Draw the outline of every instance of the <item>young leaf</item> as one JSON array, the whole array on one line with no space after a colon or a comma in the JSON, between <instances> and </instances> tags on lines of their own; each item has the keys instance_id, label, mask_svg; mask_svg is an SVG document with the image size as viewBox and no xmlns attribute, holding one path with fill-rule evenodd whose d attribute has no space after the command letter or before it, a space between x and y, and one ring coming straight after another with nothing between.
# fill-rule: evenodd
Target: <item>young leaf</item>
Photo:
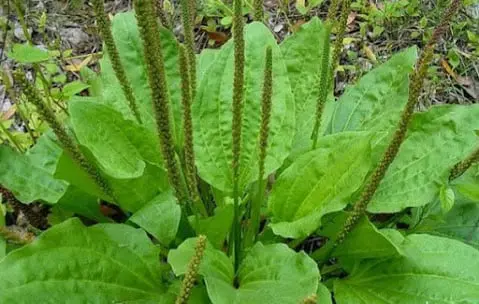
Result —
<instances>
[{"instance_id":1,"label":"young leaf","mask_svg":"<svg viewBox=\"0 0 479 304\"><path fill-rule=\"evenodd\" d=\"M440 188L439 195L439 196L442 212L447 213L454 205L455 200L455 196L454 192L451 188L444 185Z\"/></svg>"},{"instance_id":2,"label":"young leaf","mask_svg":"<svg viewBox=\"0 0 479 304\"><path fill-rule=\"evenodd\" d=\"M33 299L40 303L116 303L121 302L164 303L165 288L161 285L161 267L158 259L159 249L153 245L144 232L125 225L113 224L102 224L87 228L76 218L55 226L44 233L33 243L12 252L0 262L0 303L29 303Z\"/></svg>"},{"instance_id":3,"label":"young leaf","mask_svg":"<svg viewBox=\"0 0 479 304\"><path fill-rule=\"evenodd\" d=\"M167 246L175 239L181 219L181 209L176 198L173 196L172 192L165 192L156 197L135 213L129 218L130 221L138 225L157 239L161 243L165 246Z\"/></svg>"},{"instance_id":4,"label":"young leaf","mask_svg":"<svg viewBox=\"0 0 479 304\"><path fill-rule=\"evenodd\" d=\"M28 43L23 44L14 44L11 51L8 53L8 57L18 62L23 64L30 63L36 63L48 60L49 58L48 52L37 47L33 46Z\"/></svg>"},{"instance_id":5,"label":"young leaf","mask_svg":"<svg viewBox=\"0 0 479 304\"><path fill-rule=\"evenodd\" d=\"M21 154L13 150L7 146L0 146L0 184L9 189L15 196L20 201L27 204L37 200L41 200L48 203L53 204L57 203L66 191L68 184L63 181L54 179L53 174L62 151L49 136L53 136L47 133L38 140L38 143L25 154Z\"/></svg>"},{"instance_id":6,"label":"young leaf","mask_svg":"<svg viewBox=\"0 0 479 304\"><path fill-rule=\"evenodd\" d=\"M386 131L385 135L390 134L394 131L403 109L408 99L408 92L409 74L413 71L413 67L417 57L417 50L413 47L399 53L395 55L385 63L376 68L361 78L357 84L348 88L338 101L332 117L330 126L328 132L333 133L348 131ZM385 146L388 142L386 139L383 141Z\"/></svg>"},{"instance_id":7,"label":"young leaf","mask_svg":"<svg viewBox=\"0 0 479 304\"><path fill-rule=\"evenodd\" d=\"M63 96L67 99L89 88L89 85L84 83L80 81L74 81L65 85L62 90Z\"/></svg>"},{"instance_id":8,"label":"young leaf","mask_svg":"<svg viewBox=\"0 0 479 304\"><path fill-rule=\"evenodd\" d=\"M471 201L466 198L459 198L456 202L451 210L446 215L431 215L424 219L418 226L414 228L414 233L426 233L460 240L478 249L479 251L479 203Z\"/></svg>"},{"instance_id":9,"label":"young leaf","mask_svg":"<svg viewBox=\"0 0 479 304\"><path fill-rule=\"evenodd\" d=\"M399 153L390 167L368 207L368 212L379 213L394 213L409 207L422 206L434 200L442 184L446 184L450 170L455 164L466 157L477 146L477 136L474 131L479 129L479 105L462 106L458 105L433 106L428 112L415 114L410 124L407 137L401 146Z\"/></svg>"},{"instance_id":10,"label":"young leaf","mask_svg":"<svg viewBox=\"0 0 479 304\"><path fill-rule=\"evenodd\" d=\"M295 238L306 237L319 227L322 215L341 210L346 206L351 195L359 189L370 168L370 136L355 132L347 132L321 138L318 143L319 148L301 156L287 169L280 175L271 192L268 206L273 216L271 227L275 233L284 237Z\"/></svg>"},{"instance_id":11,"label":"young leaf","mask_svg":"<svg viewBox=\"0 0 479 304\"><path fill-rule=\"evenodd\" d=\"M151 130L156 130L156 125L152 110L151 95L147 77L147 70L143 50L143 45L141 41L135 16L132 12L116 14L112 21L112 33L117 47L120 54L121 60L131 84L137 101L142 120L145 126ZM178 47L177 42L173 34L166 29L161 28L159 38L162 48L165 63L165 67L173 117L174 117L176 142L178 146L183 142L182 138L183 134L181 125L182 121L181 98L181 80L178 65ZM101 75L103 82L103 97L101 101L112 106L123 114L126 118L134 119L120 85L115 75L109 59L106 55L100 62L102 72Z\"/></svg>"},{"instance_id":12,"label":"young leaf","mask_svg":"<svg viewBox=\"0 0 479 304\"><path fill-rule=\"evenodd\" d=\"M72 125L76 136L80 144L88 148L93 154L100 165L101 169L110 176L119 179L136 178L142 176L145 166L145 161L158 165L162 164L161 155L157 152L159 146L157 138L153 132L137 124L131 120L125 120L121 114L112 108L94 101L90 98L74 98L69 104Z\"/></svg>"},{"instance_id":13,"label":"young leaf","mask_svg":"<svg viewBox=\"0 0 479 304\"><path fill-rule=\"evenodd\" d=\"M296 304L317 291L320 275L316 263L307 256L304 252L296 253L283 244L264 245L257 243L248 253L244 259L238 271L238 288L233 287L234 275L232 263L223 252L213 249L210 243L207 247L200 268L200 273L205 280L209 296L213 304L275 303ZM182 275L186 270L186 266L194 251L195 239L188 239L175 250L170 251L168 259L176 275Z\"/></svg>"},{"instance_id":14,"label":"young leaf","mask_svg":"<svg viewBox=\"0 0 479 304\"><path fill-rule=\"evenodd\" d=\"M471 304L476 303L479 298L479 251L458 241L427 235L411 235L406 238L402 247L405 256L390 259L365 261L353 270L350 276L343 280L335 280L334 285L335 300L339 304L367 304L400 303L416 304L431 303L460 303Z\"/></svg>"},{"instance_id":15,"label":"young leaf","mask_svg":"<svg viewBox=\"0 0 479 304\"><path fill-rule=\"evenodd\" d=\"M261 89L264 66L264 56L266 47L271 45L273 54L273 71L274 87L272 101L272 110L268 154L265 165L265 173L269 174L280 166L288 154L294 130L294 116L288 114L294 112L294 102L287 74L280 51L273 36L266 26L258 22L254 22L245 26L245 94L244 98L240 169L240 189L257 179L257 139L259 135L260 115ZM232 159L231 137L232 123L233 49L233 40L224 45L206 73L198 89L197 99L193 105L193 112L195 147L199 175L214 187L226 192L231 192L233 188L231 163Z\"/></svg>"},{"instance_id":16,"label":"young leaf","mask_svg":"<svg viewBox=\"0 0 479 304\"><path fill-rule=\"evenodd\" d=\"M215 208L215 213L213 216L206 218L201 218L198 222L199 226L196 226L196 219L193 217L190 221L191 225L194 227L197 234L202 234L206 236L211 244L216 248L220 249L223 247L225 239L229 232L232 224L233 218L233 204L228 204L223 206Z\"/></svg>"},{"instance_id":17,"label":"young leaf","mask_svg":"<svg viewBox=\"0 0 479 304\"><path fill-rule=\"evenodd\" d=\"M319 89L318 82L321 72L321 60L324 49L324 36L328 33L319 18L314 17L311 21L305 24L296 32L281 43L280 47L288 73L295 102L296 129L293 144L293 149L290 157L295 158L295 155L299 155L311 148L311 135L313 128L315 116L316 106L319 96ZM334 108L334 98L332 95L327 101L323 111L321 127L319 131L319 135L323 135L331 117Z\"/></svg>"}]
</instances>

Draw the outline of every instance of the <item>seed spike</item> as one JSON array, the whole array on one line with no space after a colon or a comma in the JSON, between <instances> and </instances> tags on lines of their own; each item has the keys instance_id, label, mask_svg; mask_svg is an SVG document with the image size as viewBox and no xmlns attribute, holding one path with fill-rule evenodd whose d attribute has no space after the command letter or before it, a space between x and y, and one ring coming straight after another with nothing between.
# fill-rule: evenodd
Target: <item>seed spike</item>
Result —
<instances>
[{"instance_id":1,"label":"seed spike","mask_svg":"<svg viewBox=\"0 0 479 304\"><path fill-rule=\"evenodd\" d=\"M232 234L233 232L234 253L236 270L239 266L241 246L240 242L241 234L239 210L239 178L241 143L242 119L244 78L245 50L244 52L245 44L243 34L244 23L242 13L242 0L234 0L233 36L234 40L234 70L233 93L233 103L232 108L233 112L232 129L232 152L233 156L232 165L233 177L232 175L233 187L234 209L234 216Z\"/></svg>"},{"instance_id":2,"label":"seed spike","mask_svg":"<svg viewBox=\"0 0 479 304\"><path fill-rule=\"evenodd\" d=\"M172 125L169 108L170 104L163 55L159 38L159 27L154 12L153 4L151 0L135 0L134 5L141 38L144 46L144 55L147 67L148 79L151 90L153 108L156 120L157 132L160 139L160 147L167 171L170 184L171 184L180 203L184 203L187 197L186 192L181 182L181 176L176 157L172 132Z\"/></svg>"},{"instance_id":3,"label":"seed spike","mask_svg":"<svg viewBox=\"0 0 479 304\"><path fill-rule=\"evenodd\" d=\"M96 16L97 22L100 32L105 44L105 46L115 74L120 84L131 111L139 123L142 123L141 117L136 100L133 93L133 90L127 76L123 65L121 61L120 55L115 43L111 29L111 23L104 9L104 0L93 0L93 5Z\"/></svg>"},{"instance_id":4,"label":"seed spike","mask_svg":"<svg viewBox=\"0 0 479 304\"><path fill-rule=\"evenodd\" d=\"M272 58L272 49L270 45L266 48L264 74L263 81L261 119L259 146L258 169L258 191L256 199L252 200L251 213L251 225L247 237L247 246L252 246L259 230L260 218L260 213L265 189L264 178L265 172L264 168L267 151L269 132L269 125L272 107L272 98L273 84L272 71L273 67Z\"/></svg>"},{"instance_id":5,"label":"seed spike","mask_svg":"<svg viewBox=\"0 0 479 304\"><path fill-rule=\"evenodd\" d=\"M330 88L331 79L330 75L333 75L330 71L330 35L331 27L328 21L325 25L325 34L323 44L323 50L321 60L321 68L318 86L319 86L319 93L317 102L316 111L315 123L312 135L312 141L313 139L312 148L313 150L316 149L317 141L319 136L319 132L324 106L326 102Z\"/></svg>"},{"instance_id":6,"label":"seed spike","mask_svg":"<svg viewBox=\"0 0 479 304\"><path fill-rule=\"evenodd\" d=\"M331 21L336 17L338 8L339 0L332 0L329 7L327 16L327 20Z\"/></svg>"},{"instance_id":7,"label":"seed spike","mask_svg":"<svg viewBox=\"0 0 479 304\"><path fill-rule=\"evenodd\" d=\"M341 8L341 12L339 20L339 23L336 36L336 39L334 43L334 48L332 57L331 62L331 66L330 70L331 72L331 76L334 80L334 75L335 71L339 64L339 61L341 54L343 46L343 41L345 34L347 25L347 21L349 14L351 10L351 0L343 0ZM335 84L332 80L331 85Z\"/></svg>"},{"instance_id":8,"label":"seed spike","mask_svg":"<svg viewBox=\"0 0 479 304\"><path fill-rule=\"evenodd\" d=\"M175 304L186 304L196 281L198 275L199 269L206 247L207 243L207 239L204 235L200 235L197 240L194 254L189 263L180 291L180 293L177 298Z\"/></svg>"},{"instance_id":9,"label":"seed spike","mask_svg":"<svg viewBox=\"0 0 479 304\"><path fill-rule=\"evenodd\" d=\"M64 127L62 123L58 120L53 111L48 105L44 103L36 89L25 77L24 73L17 71L15 73L15 80L19 83L23 90L23 92L29 101L33 104L44 121L46 121L53 131L64 149L70 156L88 175L96 184L101 189L103 193L112 199L114 199L113 192L108 182L94 165L90 162L88 160L80 149L77 143Z\"/></svg>"},{"instance_id":10,"label":"seed spike","mask_svg":"<svg viewBox=\"0 0 479 304\"><path fill-rule=\"evenodd\" d=\"M432 59L434 47L441 37L446 31L453 17L458 10L460 5L460 0L453 0L450 6L443 16L442 20L435 30L420 57L415 68L410 77L409 90L409 97L393 137L386 150L381 161L374 171L366 186L361 194L360 198L354 206L351 214L347 219L342 229L335 238L332 238L333 246L329 246L328 253L325 255L328 257L336 247L344 241L348 233L352 230L359 220L365 213L368 205L375 193L387 171L397 154L406 134L408 125L411 118L420 95L427 72L427 68Z\"/></svg>"},{"instance_id":11,"label":"seed spike","mask_svg":"<svg viewBox=\"0 0 479 304\"><path fill-rule=\"evenodd\" d=\"M189 70L189 74L190 80L189 80L191 92L191 99L194 101L196 94L196 68L195 45L193 28L194 26L194 4L195 4L194 0L181 0L181 6L182 12L181 14L184 33L185 42L186 46Z\"/></svg>"},{"instance_id":12,"label":"seed spike","mask_svg":"<svg viewBox=\"0 0 479 304\"><path fill-rule=\"evenodd\" d=\"M260 22L263 20L263 0L254 0L253 6L254 10L254 14L253 19Z\"/></svg>"},{"instance_id":13,"label":"seed spike","mask_svg":"<svg viewBox=\"0 0 479 304\"><path fill-rule=\"evenodd\" d=\"M456 164L451 171L449 178L450 182L451 181L461 176L474 164L478 162L479 162L479 148L478 148L473 152L464 160Z\"/></svg>"},{"instance_id":14,"label":"seed spike","mask_svg":"<svg viewBox=\"0 0 479 304\"><path fill-rule=\"evenodd\" d=\"M191 106L192 102L190 93L191 93L189 81L189 68L186 51L183 45L179 45L180 54L179 58L181 82L183 113L184 148L184 157L187 185L190 197L195 205L197 210L204 216L208 216L205 207L202 202L198 189L196 174L195 156L193 142L193 125L191 111Z\"/></svg>"}]
</instances>

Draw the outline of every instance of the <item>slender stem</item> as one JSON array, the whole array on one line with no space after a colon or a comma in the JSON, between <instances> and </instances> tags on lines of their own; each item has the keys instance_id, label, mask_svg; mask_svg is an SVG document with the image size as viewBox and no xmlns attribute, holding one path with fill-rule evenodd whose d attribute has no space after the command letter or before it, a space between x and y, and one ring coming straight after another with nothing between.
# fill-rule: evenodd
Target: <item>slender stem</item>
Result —
<instances>
[{"instance_id":1,"label":"slender stem","mask_svg":"<svg viewBox=\"0 0 479 304\"><path fill-rule=\"evenodd\" d=\"M235 269L239 267L241 251L241 226L239 204L239 178L241 143L242 121L242 114L244 90L244 67L245 55L244 51L245 45L243 34L244 21L242 15L242 0L234 0L233 36L234 40L234 70L233 93L233 109L232 132L232 150L233 158L232 163L233 179L232 177L233 185L234 211L233 226L233 234Z\"/></svg>"},{"instance_id":2,"label":"slender stem","mask_svg":"<svg viewBox=\"0 0 479 304\"><path fill-rule=\"evenodd\" d=\"M104 8L104 0L94 0L93 4L97 20L98 27L102 37L115 74L120 84L128 103L130 109L137 121L141 124L142 122L141 117L135 97L133 93L133 90L127 76L123 65L121 61L120 55L115 43L115 41L111 29L111 24Z\"/></svg>"},{"instance_id":3,"label":"slender stem","mask_svg":"<svg viewBox=\"0 0 479 304\"><path fill-rule=\"evenodd\" d=\"M5 135L11 143L18 151L22 153L25 152L24 150L14 137L6 127L4 126L2 121L0 119L0 129Z\"/></svg>"},{"instance_id":4,"label":"slender stem","mask_svg":"<svg viewBox=\"0 0 479 304\"><path fill-rule=\"evenodd\" d=\"M33 68L35 72L35 75L39 77L43 87L43 94L44 92L46 98L50 105L53 103L58 107L68 116L69 116L69 114L65 106L63 105L57 100L52 97L50 91L50 85L47 80L40 67L41 66L37 64L33 64Z\"/></svg>"},{"instance_id":5,"label":"slender stem","mask_svg":"<svg viewBox=\"0 0 479 304\"><path fill-rule=\"evenodd\" d=\"M5 17L6 20L4 25L2 41L2 47L0 51L0 62L3 62L4 54L4 52L7 46L7 41L9 29L9 24L10 20L9 20L11 9L10 5L10 1L6 1L6 15L5 13L6 19Z\"/></svg>"},{"instance_id":6,"label":"slender stem","mask_svg":"<svg viewBox=\"0 0 479 304\"><path fill-rule=\"evenodd\" d=\"M25 21L25 16L22 5L20 1L21 0L13 0L16 12L17 12L17 17L21 26L22 30L27 41L31 44L33 44L32 38L28 30L28 27Z\"/></svg>"},{"instance_id":7,"label":"slender stem","mask_svg":"<svg viewBox=\"0 0 479 304\"><path fill-rule=\"evenodd\" d=\"M269 45L266 50L263 82L262 99L262 115L260 131L258 167L258 191L256 197L252 200L251 211L251 224L248 231L246 239L246 247L253 245L259 230L260 222L261 208L264 199L265 185L264 177L265 173L264 167L267 150L269 131L269 124L271 115L273 82L272 73L273 64L272 61L272 49Z\"/></svg>"}]
</instances>

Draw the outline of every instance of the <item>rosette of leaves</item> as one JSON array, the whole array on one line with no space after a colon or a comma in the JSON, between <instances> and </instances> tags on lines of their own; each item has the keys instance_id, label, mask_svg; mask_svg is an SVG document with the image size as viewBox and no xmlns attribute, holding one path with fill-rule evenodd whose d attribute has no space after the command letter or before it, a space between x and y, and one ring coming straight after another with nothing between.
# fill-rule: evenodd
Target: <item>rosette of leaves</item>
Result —
<instances>
[{"instance_id":1,"label":"rosette of leaves","mask_svg":"<svg viewBox=\"0 0 479 304\"><path fill-rule=\"evenodd\" d=\"M264 227L253 247L244 248L237 272L228 249L233 214L232 203L231 137L234 61L232 40L217 50L205 50L199 56L197 70L198 89L192 107L193 133L197 170L202 186L202 200L208 202L208 217L203 217L180 205L168 183L162 157L159 152L143 48L134 13L117 14L112 21L112 33L137 101L143 125L139 125L132 115L107 55L101 60L102 72L90 80L90 97L75 97L69 101L69 129L86 157L108 181L116 198L107 197L60 147L53 135L47 133L24 155L1 146L0 183L24 203L39 201L100 222L110 220L98 214L98 200L105 200L118 205L129 217L125 223L102 223L87 227L79 219L68 219L42 233L33 243L9 252L0 262L0 303L174 303L195 251L196 235L205 235L207 239L202 256L195 267L195 287L187 289L189 303L307 303L316 297L319 303L390 303L476 303L479 298L479 251L472 246L477 244L477 168L473 167L457 180L449 181L450 170L477 148L479 105L440 105L414 114L406 138L368 207L370 214L397 214L387 217L397 220L386 222L379 216L363 217L332 254L335 264L320 269L315 261L318 257L282 244L285 239L301 240L312 236L330 238L341 229L348 214L347 206L356 199L388 144L407 101L409 78L417 58L416 48L405 49L378 66L353 85L336 101L329 97L325 105L316 149L310 151L312 126L319 92L318 84L326 30L319 18L314 18L279 45L266 25L256 22L246 25L244 31L245 49L244 98L240 168L241 224L248 226L247 207L256 190L258 175L258 140L261 122L261 97L265 49L271 47L273 89L264 180L273 173L277 177L263 204ZM165 63L176 152L180 160L183 141L178 41L168 30L162 28L159 35ZM427 209L433 210L438 198L448 201L451 210L419 215ZM452 230L446 223L456 224L468 221L464 229ZM397 221L408 223L409 229L397 229Z\"/></svg>"}]
</instances>

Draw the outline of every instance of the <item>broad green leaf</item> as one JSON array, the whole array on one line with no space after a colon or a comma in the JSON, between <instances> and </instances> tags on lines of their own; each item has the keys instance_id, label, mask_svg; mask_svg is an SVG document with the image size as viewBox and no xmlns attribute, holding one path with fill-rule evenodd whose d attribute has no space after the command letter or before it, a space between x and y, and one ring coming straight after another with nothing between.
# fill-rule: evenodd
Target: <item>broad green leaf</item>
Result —
<instances>
[{"instance_id":1,"label":"broad green leaf","mask_svg":"<svg viewBox=\"0 0 479 304\"><path fill-rule=\"evenodd\" d=\"M273 87L272 108L268 146L268 151L265 163L265 176L280 167L289 152L294 131L294 101L287 73L279 47L269 29L261 23L254 22L245 26L245 86L244 90L241 153L240 166L240 190L258 178L257 160L258 156L258 143L261 111L260 109L265 52L268 46L272 46L273 58ZM222 48L206 73L198 89L196 101L193 105L193 113L194 133L198 172L203 179L216 188L225 192L231 192L233 187L231 166L232 158L232 102L233 80L233 41L229 40Z\"/></svg>"},{"instance_id":2,"label":"broad green leaf","mask_svg":"<svg viewBox=\"0 0 479 304\"><path fill-rule=\"evenodd\" d=\"M426 233L460 240L478 249L479 251L479 204L464 198L459 198L451 210L447 214L431 215L424 219L418 226L413 229L415 233Z\"/></svg>"},{"instance_id":3,"label":"broad green leaf","mask_svg":"<svg viewBox=\"0 0 479 304\"><path fill-rule=\"evenodd\" d=\"M320 283L318 284L317 299L317 304L333 304L332 299L331 293L330 292L326 286Z\"/></svg>"},{"instance_id":4,"label":"broad green leaf","mask_svg":"<svg viewBox=\"0 0 479 304\"><path fill-rule=\"evenodd\" d=\"M12 50L8 53L8 57L20 63L36 63L48 60L49 58L48 52L37 47L29 44L28 42L24 44L15 44L12 46Z\"/></svg>"},{"instance_id":5,"label":"broad green leaf","mask_svg":"<svg viewBox=\"0 0 479 304\"><path fill-rule=\"evenodd\" d=\"M376 228L374 224L370 222L367 217L362 217L353 229L347 236L343 243L339 245L332 253L334 257L358 260L372 258L380 258L393 256L401 254L401 251L392 239L390 239L388 234L384 233ZM330 238L335 236L338 231L342 228L349 214L345 212L341 212L335 216L335 217L330 223L326 224L333 227L328 227L319 233Z\"/></svg>"},{"instance_id":6,"label":"broad green leaf","mask_svg":"<svg viewBox=\"0 0 479 304\"><path fill-rule=\"evenodd\" d=\"M198 221L199 226L196 225L196 218L193 216L190 221L191 224L195 229L198 234L202 234L206 236L211 243L215 248L220 249L223 247L225 239L230 231L233 219L233 204L228 204L221 207L217 207L213 216L206 218L200 218Z\"/></svg>"},{"instance_id":7,"label":"broad green leaf","mask_svg":"<svg viewBox=\"0 0 479 304\"><path fill-rule=\"evenodd\" d=\"M233 287L234 275L232 263L223 252L213 249L209 243L200 266L200 273L205 280L209 296L213 304L237 304L260 303L271 304L275 303L296 304L317 291L320 275L316 263L303 252L297 253L283 244L264 245L257 243L248 253L244 259L238 271L238 288ZM184 274L189 260L193 256L196 239L187 239L178 249L170 251L168 259L176 275Z\"/></svg>"},{"instance_id":8,"label":"broad green leaf","mask_svg":"<svg viewBox=\"0 0 479 304\"><path fill-rule=\"evenodd\" d=\"M65 193L55 206L54 208L60 208L64 210L75 214L80 215L95 221L100 222L110 222L111 220L105 217L101 212L99 203L97 197L91 195L85 192L74 186L69 185Z\"/></svg>"},{"instance_id":9,"label":"broad green leaf","mask_svg":"<svg viewBox=\"0 0 479 304\"><path fill-rule=\"evenodd\" d=\"M468 169L463 175L451 182L453 188L461 194L469 199L479 203L479 164L475 164Z\"/></svg>"},{"instance_id":10,"label":"broad green leaf","mask_svg":"<svg viewBox=\"0 0 479 304\"><path fill-rule=\"evenodd\" d=\"M119 224L102 224L87 228L77 219L72 219L56 226L43 233L35 242L12 252L0 262L0 303L30 303L34 301L40 303L155 303L161 302L166 289L161 284L161 269L158 257L159 249L154 246L143 231Z\"/></svg>"},{"instance_id":11,"label":"broad green leaf","mask_svg":"<svg viewBox=\"0 0 479 304\"><path fill-rule=\"evenodd\" d=\"M415 114L409 126L407 136L400 148L398 155L392 163L368 207L368 211L375 213L394 213L409 207L422 206L433 201L442 185L447 183L450 170L454 165L472 152L477 145L478 141L477 136L474 131L479 129L479 105L444 105L432 107L428 112Z\"/></svg>"},{"instance_id":12,"label":"broad green leaf","mask_svg":"<svg viewBox=\"0 0 479 304\"><path fill-rule=\"evenodd\" d=\"M479 298L479 251L458 241L429 235L411 235L405 238L402 248L406 256L388 259L364 261L345 280L335 280L334 285L334 291L336 303L341 304L373 304L394 303L425 304L454 303L475 304Z\"/></svg>"},{"instance_id":13,"label":"broad green leaf","mask_svg":"<svg viewBox=\"0 0 479 304\"><path fill-rule=\"evenodd\" d=\"M65 98L69 98L83 91L88 88L89 88L89 85L84 83L80 81L74 81L65 85L62 90L63 95Z\"/></svg>"},{"instance_id":14,"label":"broad green leaf","mask_svg":"<svg viewBox=\"0 0 479 304\"><path fill-rule=\"evenodd\" d=\"M105 196L99 188L87 174L64 152L59 159L55 174L55 178L64 180L84 191L90 194L101 198L113 203L116 203L126 211L136 212L161 192L166 191L169 187L166 173L161 169L154 165L146 164L144 174L140 177L132 179L116 179L106 176L105 177L108 181L114 193L116 201L109 197ZM83 151L89 160L95 162L93 157L88 149L82 148Z\"/></svg>"},{"instance_id":15,"label":"broad green leaf","mask_svg":"<svg viewBox=\"0 0 479 304\"><path fill-rule=\"evenodd\" d=\"M215 60L220 50L216 49L205 49L201 51L201 52L197 57L197 84L200 84L204 76L209 68Z\"/></svg>"},{"instance_id":16,"label":"broad green leaf","mask_svg":"<svg viewBox=\"0 0 479 304\"><path fill-rule=\"evenodd\" d=\"M64 181L54 179L53 174L57 163L61 153L61 150L49 136L52 136L48 133L40 137L37 144L24 154L21 154L4 145L0 147L0 183L12 192L16 198L22 202L27 204L37 200L41 200L54 205L62 197L68 186Z\"/></svg>"},{"instance_id":17,"label":"broad green leaf","mask_svg":"<svg viewBox=\"0 0 479 304\"><path fill-rule=\"evenodd\" d=\"M321 72L321 60L324 49L324 43L325 35L329 35L330 31L325 28L319 18L315 17L311 21L305 24L296 32L281 43L280 48L282 52L294 96L295 102L296 129L293 142L291 156L293 159L312 147L311 137L316 115L316 107L319 96L319 80ZM322 121L319 134L323 135L329 123L335 105L333 95L326 102L322 117Z\"/></svg>"},{"instance_id":18,"label":"broad green leaf","mask_svg":"<svg viewBox=\"0 0 479 304\"><path fill-rule=\"evenodd\" d=\"M181 214L181 209L176 198L171 191L163 193L156 197L130 217L129 220L139 226L152 235L165 246L167 246L175 239L180 222Z\"/></svg>"},{"instance_id":19,"label":"broad green leaf","mask_svg":"<svg viewBox=\"0 0 479 304\"><path fill-rule=\"evenodd\" d=\"M378 230L373 223L370 222L367 217L362 217L356 225L347 236L343 243L337 246L331 253L329 252L331 247L327 246L322 247L311 256L316 260L323 260L328 256L336 257L340 259L341 266L345 269L351 269L359 261L365 259L390 257L402 254L401 249L398 247L403 243L404 238L399 231L392 229L388 229ZM330 239L336 237L338 232L342 229L350 213L341 211L336 213L325 216L322 221L322 227L317 233Z\"/></svg>"},{"instance_id":20,"label":"broad green leaf","mask_svg":"<svg viewBox=\"0 0 479 304\"><path fill-rule=\"evenodd\" d=\"M136 98L144 125L151 130L156 130L156 124L152 109L151 97L151 93L148 82L147 71L143 50L143 44L140 38L136 19L133 12L116 14L112 21L112 31L116 45L120 54L120 58L132 87ZM175 138L178 145L182 145L182 129L181 86L181 80L178 63L178 43L173 34L166 29L161 28L159 39L162 47L170 99L175 125ZM134 120L134 117L129 107L119 83L115 75L107 54L100 62L102 72L101 76L103 83L103 97L102 102L109 104L119 111L127 118Z\"/></svg>"},{"instance_id":21,"label":"broad green leaf","mask_svg":"<svg viewBox=\"0 0 479 304\"><path fill-rule=\"evenodd\" d=\"M70 101L69 106L71 117L71 122L79 143L88 148L93 154L100 165L101 169L111 177L121 179L136 178L142 175L146 166L145 161L159 165L161 164L161 156L157 137L153 132L142 127L130 120L125 120L121 114L109 106L95 102L90 99L77 98Z\"/></svg>"},{"instance_id":22,"label":"broad green leaf","mask_svg":"<svg viewBox=\"0 0 479 304\"><path fill-rule=\"evenodd\" d=\"M390 132L395 129L405 104L407 104L409 75L412 70L417 57L417 49L413 47L399 53L395 55L385 63L379 66L361 78L358 83L353 86L348 87L337 103L331 122L330 128L329 132L334 133L346 131L385 131Z\"/></svg>"},{"instance_id":23,"label":"broad green leaf","mask_svg":"<svg viewBox=\"0 0 479 304\"><path fill-rule=\"evenodd\" d=\"M318 142L318 149L307 153L298 158L291 166L282 173L274 185L270 195L268 207L273 216L271 227L275 233L284 237L293 238L306 237L319 227L322 215L341 210L347 205L352 194L360 188L370 168L370 135L358 136L356 131L322 137Z\"/></svg>"}]
</instances>

